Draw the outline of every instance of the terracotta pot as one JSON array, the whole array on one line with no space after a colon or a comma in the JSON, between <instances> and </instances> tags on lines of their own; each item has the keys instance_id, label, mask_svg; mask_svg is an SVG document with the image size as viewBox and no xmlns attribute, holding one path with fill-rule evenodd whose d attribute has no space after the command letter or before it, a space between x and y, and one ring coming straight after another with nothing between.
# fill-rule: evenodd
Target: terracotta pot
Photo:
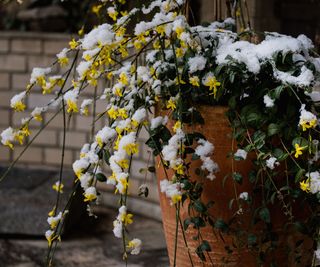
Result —
<instances>
[{"instance_id":1,"label":"terracotta pot","mask_svg":"<svg viewBox=\"0 0 320 267\"><path fill-rule=\"evenodd\" d=\"M226 221L230 220L238 210L236 203L231 210L229 207L229 201L242 192L248 192L252 195L252 186L247 178L252 164L250 160L244 161L234 161L232 166L232 159L226 157L231 150L236 151L235 143L231 138L231 130L228 120L225 115L226 107L206 107L200 110L205 120L205 125L198 126L193 130L203 133L209 141L213 143L215 147L213 158L219 165L220 171L216 174L216 178L213 182L207 179L202 181L204 184L204 190L202 196L202 201L206 203L211 200L215 202L209 213L216 218L221 218ZM203 239L209 241L212 249L211 253L204 253L207 259L206 263L202 263L195 251L199 244L199 241L195 241L191 238L196 235L196 231L190 226L186 233L187 241L192 260L194 266L243 266L247 267L260 266L270 266L270 264L262 265L258 264L256 255L243 246L236 249L231 244L237 244L237 237L233 234L223 234L223 240L219 237L219 233L208 226L202 229L202 233ZM173 266L175 241L176 221L176 214L175 207L170 205L170 201L164 194L160 193L160 203L162 210L162 216L163 224L171 266ZM294 243L298 240L299 236L285 234L282 229L287 220L280 208L275 208L270 211L274 227L280 238L281 243ZM183 267L192 266L188 254L188 250L183 240L181 229L179 226L176 263L176 267ZM294 265L293 261L284 250L274 255L278 266L310 266L311 255L304 254L305 262L298 265ZM232 178L227 179L224 186L222 182L224 177L233 170L240 173L245 177L242 185L235 184ZM252 229L250 215L246 210L244 205L243 214L239 215L242 225L238 228ZM198 180L201 178L194 174L194 170L202 163L192 163L190 173L193 180ZM180 215L183 223L185 218L188 218L187 203L180 209ZM157 168L158 186L162 179L166 178L163 168ZM253 231L258 236L262 228L262 224L256 224ZM228 244L234 253L228 254L225 248ZM312 243L306 242L306 251L312 247ZM173 173L167 171L170 180Z\"/></svg>"}]
</instances>

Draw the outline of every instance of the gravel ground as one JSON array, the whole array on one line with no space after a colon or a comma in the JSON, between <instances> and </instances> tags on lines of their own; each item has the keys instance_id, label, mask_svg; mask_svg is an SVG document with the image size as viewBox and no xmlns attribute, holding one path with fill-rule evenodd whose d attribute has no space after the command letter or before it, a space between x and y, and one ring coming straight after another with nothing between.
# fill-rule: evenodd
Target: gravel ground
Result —
<instances>
[{"instance_id":1,"label":"gravel ground","mask_svg":"<svg viewBox=\"0 0 320 267\"><path fill-rule=\"evenodd\" d=\"M126 266L122 260L122 247L121 240L115 238L112 233L112 222L116 215L115 211L111 210L106 210L96 219L91 218L83 219L77 226L70 230L63 238L57 249L52 267L115 267ZM140 238L143 242L143 249L140 255L129 257L129 267L165 267L169 266L165 242L161 223L155 221L147 218L135 216L134 223L130 229L133 238L135 237ZM45 267L44 260L47 248L47 243L42 237L9 235L11 236L0 236L0 267Z\"/></svg>"}]
</instances>

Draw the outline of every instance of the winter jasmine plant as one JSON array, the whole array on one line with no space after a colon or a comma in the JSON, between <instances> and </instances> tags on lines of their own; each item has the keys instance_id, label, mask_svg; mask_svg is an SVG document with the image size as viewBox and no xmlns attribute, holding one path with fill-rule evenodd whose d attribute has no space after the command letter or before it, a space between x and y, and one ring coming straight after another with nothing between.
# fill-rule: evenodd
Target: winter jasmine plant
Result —
<instances>
[{"instance_id":1,"label":"winter jasmine plant","mask_svg":"<svg viewBox=\"0 0 320 267\"><path fill-rule=\"evenodd\" d=\"M262 244L272 231L272 219L269 210L270 206L279 205L290 224L313 240L314 257L313 265L320 254L319 231L320 172L319 165L319 94L314 88L319 85L320 59L313 49L313 43L303 34L296 38L282 34L266 32L257 34L241 22L241 2L236 0L232 6L235 19L230 18L203 26L190 26L186 16L188 4L185 0L158 0L125 12L125 0L101 1L94 11L109 16L112 23L102 23L77 39L70 40L69 46L57 54L56 64L60 64L67 71L61 76L51 76L52 68L34 68L25 91L12 97L10 105L17 113L26 109L25 98L32 93L34 87L39 86L44 94L54 92L54 97L47 105L34 108L29 117L22 119L20 128L9 127L1 133L1 143L11 149L18 144L22 144L30 134L29 125L31 121L42 121L44 112L54 109L63 114L65 124L76 112L87 117L94 109L96 101L105 101L105 111L95 116L93 122L106 119L105 127L96 131L90 143L83 145L78 158L73 164L75 188L81 187L83 199L89 207L99 199L97 183L104 183L114 186L114 191L119 197L119 211L113 222L113 234L123 242L123 257L126 262L130 254L139 254L144 242L127 230L134 221L133 215L127 210L132 160L139 152L137 139L142 129L149 133L148 145L163 167L174 174L161 181L160 189L177 212L186 204L191 211L190 216L182 225L177 219L177 225L185 234L189 225L200 231L205 226L210 226L216 232L228 233L235 227L233 223L219 221L208 213L210 203L204 203L201 195L203 182L193 182L189 170L191 161L201 162L197 175L204 179L215 180L220 167L214 160L215 146L207 140L205 135L193 130L192 126L205 123L199 105L226 106L232 135L238 147L228 155L235 161L252 161L252 168L248 177L235 172L226 178L240 184L247 178L262 199L253 205L256 195L246 192L235 192L233 205L239 205L235 220L242 217L240 210L245 203L252 212L253 220L263 222L264 235L245 239L244 245L256 252L268 254L269 243ZM59 208L59 197L48 217L48 230L45 234L49 246L47 265L51 264L56 245L61 240L61 231L70 206ZM80 97L91 87L96 88L100 80L107 81L108 85L102 94L79 102ZM303 202L310 215L305 221L300 221L293 215L293 206L298 202ZM210 245L199 237L199 245L196 252L203 262L209 257ZM63 191L63 156L59 179L52 187L59 196ZM107 166L112 174L107 178L103 172ZM145 59L145 64L139 64L141 57ZM26 145L26 149L32 144L34 138ZM73 76L72 83L66 82ZM259 36L260 42L254 42Z\"/></svg>"}]
</instances>

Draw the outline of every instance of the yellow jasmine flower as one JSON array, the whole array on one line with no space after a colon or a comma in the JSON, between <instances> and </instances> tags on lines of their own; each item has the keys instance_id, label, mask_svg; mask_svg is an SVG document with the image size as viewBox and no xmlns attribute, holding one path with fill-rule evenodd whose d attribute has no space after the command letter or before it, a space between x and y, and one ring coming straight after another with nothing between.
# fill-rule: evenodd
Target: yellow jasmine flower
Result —
<instances>
[{"instance_id":1,"label":"yellow jasmine flower","mask_svg":"<svg viewBox=\"0 0 320 267\"><path fill-rule=\"evenodd\" d=\"M122 89L118 87L116 87L114 91L114 94L119 97L122 97L123 96L122 91Z\"/></svg>"},{"instance_id":2,"label":"yellow jasmine flower","mask_svg":"<svg viewBox=\"0 0 320 267\"><path fill-rule=\"evenodd\" d=\"M76 48L78 46L78 42L73 38L69 43L69 45L72 50Z\"/></svg>"},{"instance_id":3,"label":"yellow jasmine flower","mask_svg":"<svg viewBox=\"0 0 320 267\"><path fill-rule=\"evenodd\" d=\"M126 30L126 28L124 27L119 27L117 31L116 30L116 35L117 37L121 37L125 34Z\"/></svg>"},{"instance_id":4,"label":"yellow jasmine flower","mask_svg":"<svg viewBox=\"0 0 320 267\"><path fill-rule=\"evenodd\" d=\"M162 36L166 35L165 34L165 29L166 31L165 25L160 25L156 27L155 30L156 32Z\"/></svg>"},{"instance_id":5,"label":"yellow jasmine flower","mask_svg":"<svg viewBox=\"0 0 320 267\"><path fill-rule=\"evenodd\" d=\"M173 131L176 132L177 132L178 129L181 129L182 123L181 125L181 121L177 121L173 127Z\"/></svg>"},{"instance_id":6,"label":"yellow jasmine flower","mask_svg":"<svg viewBox=\"0 0 320 267\"><path fill-rule=\"evenodd\" d=\"M190 77L189 80L190 84L196 87L200 87L200 80L198 76L192 76L194 77Z\"/></svg>"},{"instance_id":7,"label":"yellow jasmine flower","mask_svg":"<svg viewBox=\"0 0 320 267\"><path fill-rule=\"evenodd\" d=\"M306 146L302 147L298 144L297 143L293 146L295 146L295 158L297 158L301 155L304 153L302 151L308 147Z\"/></svg>"},{"instance_id":8,"label":"yellow jasmine flower","mask_svg":"<svg viewBox=\"0 0 320 267\"><path fill-rule=\"evenodd\" d=\"M102 148L103 146L103 142L101 137L97 136L96 139L96 141L99 147Z\"/></svg>"},{"instance_id":9,"label":"yellow jasmine flower","mask_svg":"<svg viewBox=\"0 0 320 267\"><path fill-rule=\"evenodd\" d=\"M119 13L112 7L109 7L107 12L110 18L112 18L112 20L116 21L117 19L117 17Z\"/></svg>"},{"instance_id":10,"label":"yellow jasmine flower","mask_svg":"<svg viewBox=\"0 0 320 267\"><path fill-rule=\"evenodd\" d=\"M119 82L123 84L124 85L128 85L129 84L128 79L128 78L125 72L121 72L119 76Z\"/></svg>"},{"instance_id":11,"label":"yellow jasmine flower","mask_svg":"<svg viewBox=\"0 0 320 267\"><path fill-rule=\"evenodd\" d=\"M169 109L175 110L176 108L176 104L174 100L173 99L169 99L167 103L167 106L165 106Z\"/></svg>"},{"instance_id":12,"label":"yellow jasmine flower","mask_svg":"<svg viewBox=\"0 0 320 267\"><path fill-rule=\"evenodd\" d=\"M133 218L133 214L127 213L129 214L124 213L123 215L122 213L120 218L121 220L124 224L124 225L128 225L133 223L133 219L131 218Z\"/></svg>"},{"instance_id":13,"label":"yellow jasmine flower","mask_svg":"<svg viewBox=\"0 0 320 267\"><path fill-rule=\"evenodd\" d=\"M302 130L305 131L310 128L315 128L317 124L317 119L314 119L310 121L301 120L300 123L301 127L302 125Z\"/></svg>"},{"instance_id":14,"label":"yellow jasmine flower","mask_svg":"<svg viewBox=\"0 0 320 267\"><path fill-rule=\"evenodd\" d=\"M25 110L26 106L22 101L17 101L13 106L12 104L13 109L18 112L23 111Z\"/></svg>"},{"instance_id":15,"label":"yellow jasmine flower","mask_svg":"<svg viewBox=\"0 0 320 267\"><path fill-rule=\"evenodd\" d=\"M64 185L58 181L58 182L55 183L52 187L52 189L56 191L56 192L63 193L63 191Z\"/></svg>"},{"instance_id":16,"label":"yellow jasmine flower","mask_svg":"<svg viewBox=\"0 0 320 267\"><path fill-rule=\"evenodd\" d=\"M176 172L177 174L182 175L184 174L184 168L183 164L178 164L180 165L177 165L173 168Z\"/></svg>"},{"instance_id":17,"label":"yellow jasmine flower","mask_svg":"<svg viewBox=\"0 0 320 267\"><path fill-rule=\"evenodd\" d=\"M55 205L52 210L48 213L48 216L53 217L55 215L56 207Z\"/></svg>"},{"instance_id":18,"label":"yellow jasmine flower","mask_svg":"<svg viewBox=\"0 0 320 267\"><path fill-rule=\"evenodd\" d=\"M180 58L184 56L185 52L185 50L183 48L179 47L180 48L176 48L175 51L177 57Z\"/></svg>"},{"instance_id":19,"label":"yellow jasmine flower","mask_svg":"<svg viewBox=\"0 0 320 267\"><path fill-rule=\"evenodd\" d=\"M177 32L177 37L180 39L181 34L184 32L184 28L180 27L177 27L175 30L176 34Z\"/></svg>"},{"instance_id":20,"label":"yellow jasmine flower","mask_svg":"<svg viewBox=\"0 0 320 267\"><path fill-rule=\"evenodd\" d=\"M4 145L9 147L9 148L13 150L14 148L13 144L9 141L7 140L4 144Z\"/></svg>"},{"instance_id":21,"label":"yellow jasmine flower","mask_svg":"<svg viewBox=\"0 0 320 267\"><path fill-rule=\"evenodd\" d=\"M78 34L79 36L83 36L84 32L84 26L82 26L78 32Z\"/></svg>"},{"instance_id":22,"label":"yellow jasmine flower","mask_svg":"<svg viewBox=\"0 0 320 267\"><path fill-rule=\"evenodd\" d=\"M221 87L221 83L217 81L215 76L208 76L205 80L204 85L209 87L210 92L211 90L214 91L210 94L213 94L215 99L217 93L217 89L220 85Z\"/></svg>"},{"instance_id":23,"label":"yellow jasmine flower","mask_svg":"<svg viewBox=\"0 0 320 267\"><path fill-rule=\"evenodd\" d=\"M130 143L123 147L127 154L130 155L138 153L138 144Z\"/></svg>"},{"instance_id":24,"label":"yellow jasmine flower","mask_svg":"<svg viewBox=\"0 0 320 267\"><path fill-rule=\"evenodd\" d=\"M159 40L155 40L157 41L153 42L153 48L156 50L160 50L161 49L161 45Z\"/></svg>"},{"instance_id":25,"label":"yellow jasmine flower","mask_svg":"<svg viewBox=\"0 0 320 267\"><path fill-rule=\"evenodd\" d=\"M122 109L118 109L118 116L122 117L122 119L124 119L128 118L127 110L124 108L120 108Z\"/></svg>"},{"instance_id":26,"label":"yellow jasmine flower","mask_svg":"<svg viewBox=\"0 0 320 267\"><path fill-rule=\"evenodd\" d=\"M118 117L118 113L117 109L116 109L112 106L107 112L110 118L112 119L116 119Z\"/></svg>"},{"instance_id":27,"label":"yellow jasmine flower","mask_svg":"<svg viewBox=\"0 0 320 267\"><path fill-rule=\"evenodd\" d=\"M91 202L95 200L96 198L97 200L97 193L95 187L91 186L92 187L87 188L84 193L84 198L85 196L84 202Z\"/></svg>"},{"instance_id":28,"label":"yellow jasmine flower","mask_svg":"<svg viewBox=\"0 0 320 267\"><path fill-rule=\"evenodd\" d=\"M67 102L68 109L67 110L68 113L75 112L75 113L78 112L78 108L76 103L70 99L68 99Z\"/></svg>"},{"instance_id":29,"label":"yellow jasmine flower","mask_svg":"<svg viewBox=\"0 0 320 267\"><path fill-rule=\"evenodd\" d=\"M305 191L306 192L310 192L310 179L307 179L307 180L300 182L300 186L301 190Z\"/></svg>"},{"instance_id":30,"label":"yellow jasmine flower","mask_svg":"<svg viewBox=\"0 0 320 267\"><path fill-rule=\"evenodd\" d=\"M91 8L92 13L97 14L95 15L99 16L100 9L101 9L103 5L99 4L101 5L96 5L92 6L92 10Z\"/></svg>"},{"instance_id":31,"label":"yellow jasmine flower","mask_svg":"<svg viewBox=\"0 0 320 267\"><path fill-rule=\"evenodd\" d=\"M25 136L29 136L31 133L27 124L21 129L21 133Z\"/></svg>"},{"instance_id":32,"label":"yellow jasmine flower","mask_svg":"<svg viewBox=\"0 0 320 267\"><path fill-rule=\"evenodd\" d=\"M181 201L182 197L181 195L177 194L173 195L172 194L171 199L172 203L175 204Z\"/></svg>"},{"instance_id":33,"label":"yellow jasmine flower","mask_svg":"<svg viewBox=\"0 0 320 267\"><path fill-rule=\"evenodd\" d=\"M20 131L14 135L14 138L18 141L20 145L22 145L24 140L24 135L22 131Z\"/></svg>"},{"instance_id":34,"label":"yellow jasmine flower","mask_svg":"<svg viewBox=\"0 0 320 267\"><path fill-rule=\"evenodd\" d=\"M121 159L123 160L119 160L117 163L121 168L125 169L129 168L129 163L128 159Z\"/></svg>"},{"instance_id":35,"label":"yellow jasmine flower","mask_svg":"<svg viewBox=\"0 0 320 267\"><path fill-rule=\"evenodd\" d=\"M58 58L58 63L59 61L60 66L64 66L68 65L69 61L69 58L65 57L60 57L62 58Z\"/></svg>"}]
</instances>

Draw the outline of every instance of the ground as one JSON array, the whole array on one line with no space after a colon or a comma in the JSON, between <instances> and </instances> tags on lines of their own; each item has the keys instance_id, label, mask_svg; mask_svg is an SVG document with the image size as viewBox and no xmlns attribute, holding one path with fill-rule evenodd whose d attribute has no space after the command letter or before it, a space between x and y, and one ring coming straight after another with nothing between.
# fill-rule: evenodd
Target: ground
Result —
<instances>
[{"instance_id":1,"label":"ground","mask_svg":"<svg viewBox=\"0 0 320 267\"><path fill-rule=\"evenodd\" d=\"M121 257L122 245L121 240L115 238L112 233L112 222L116 215L115 211L111 210L107 210L100 214L98 219L85 219L65 235L56 253L53 267L117 267L126 266ZM132 237L140 238L144 243L142 253L137 256L130 256L128 267L165 267L169 266L165 242L161 223L144 217L135 216L135 221L130 230ZM47 248L47 243L42 237L20 236L11 235L9 236L0 236L0 267L42 267Z\"/></svg>"}]
</instances>

